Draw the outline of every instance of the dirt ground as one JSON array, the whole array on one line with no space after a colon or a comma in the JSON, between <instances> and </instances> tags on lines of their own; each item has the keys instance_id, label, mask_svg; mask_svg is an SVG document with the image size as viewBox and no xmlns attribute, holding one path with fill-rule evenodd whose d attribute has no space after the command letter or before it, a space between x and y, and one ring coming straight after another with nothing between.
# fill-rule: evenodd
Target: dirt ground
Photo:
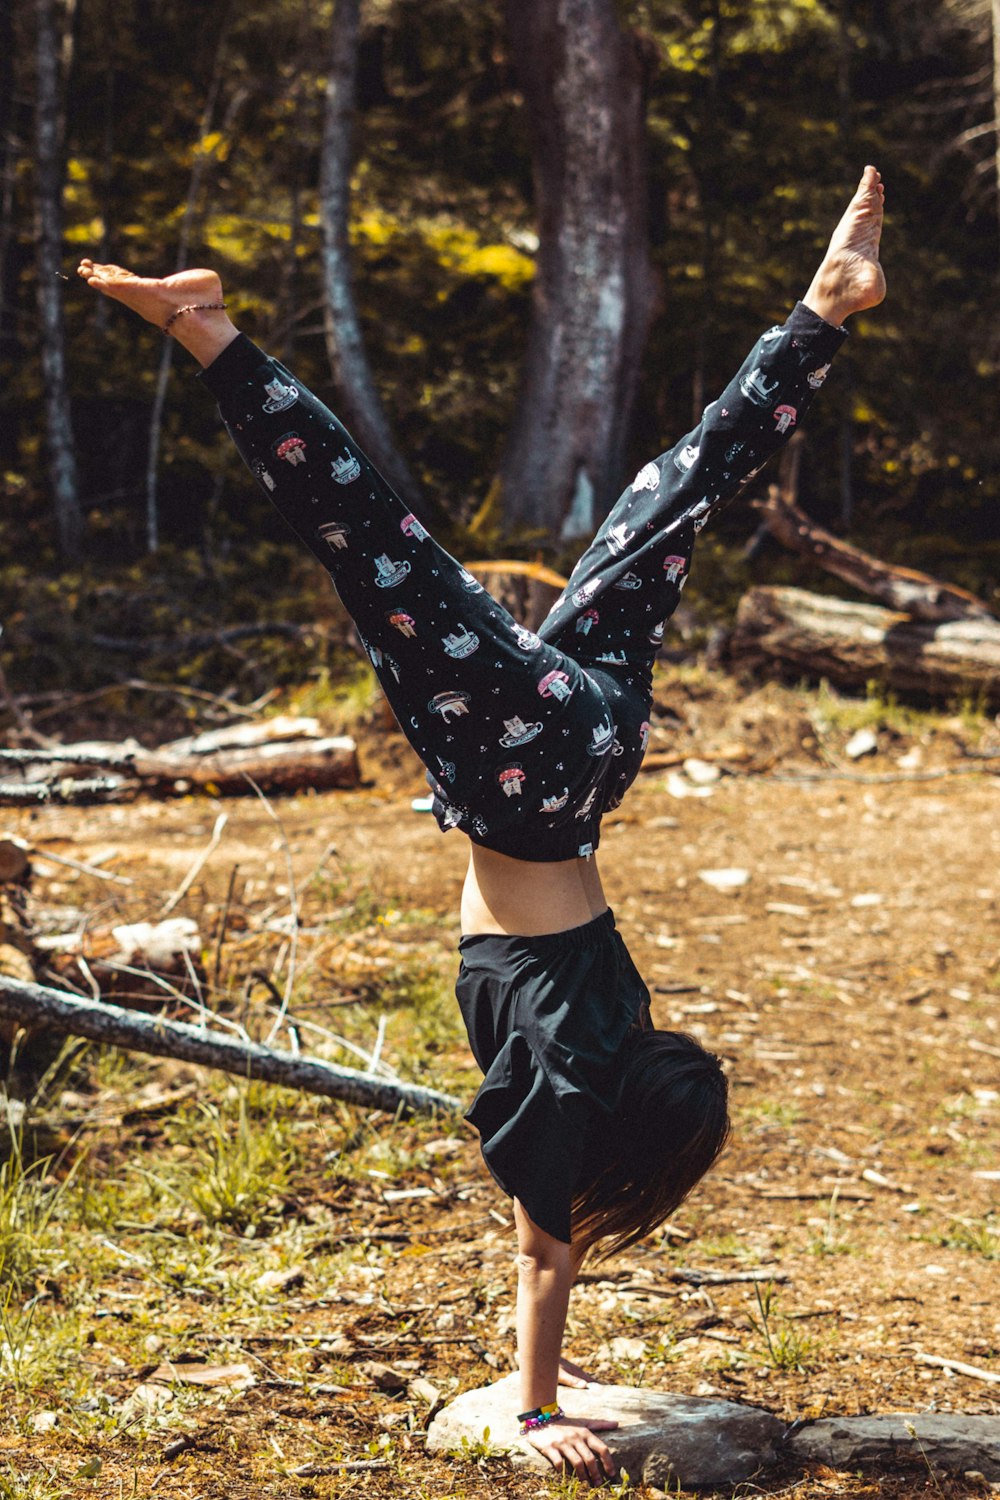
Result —
<instances>
[{"instance_id":1,"label":"dirt ground","mask_svg":"<svg viewBox=\"0 0 1000 1500\"><path fill-rule=\"evenodd\" d=\"M684 1206L671 1231L588 1271L573 1297L569 1352L602 1376L695 1395L717 1393L770 1408L786 1421L837 1413L959 1411L1000 1415L1000 1386L920 1363L921 1351L1000 1373L1000 1019L1000 766L997 728L956 719L877 723L878 753L855 761L843 753L850 726L830 723L814 696L772 687L751 692L673 677L661 683L649 769L603 828L599 864L618 924L653 992L655 1024L692 1032L725 1057L733 1087L736 1136L721 1165ZM273 1376L226 1398L208 1392L183 1428L194 1446L166 1461L161 1442L134 1449L126 1433L103 1441L102 1478L76 1478L68 1493L242 1497L246 1495L487 1496L569 1495L572 1485L522 1473L489 1453L431 1461L421 1444L429 1394L413 1381L422 1376L447 1397L513 1367L510 1212L483 1167L471 1132L393 1125L413 1153L391 1187L427 1195L387 1202L376 1174L318 1189L310 1213L367 1245L367 1259L337 1285L306 1284L284 1295L264 1337L227 1326L225 1350L186 1340L203 1359L250 1357ZM329 843L382 911L414 912L398 939L448 975L465 846L409 805L424 789L420 770L401 742L374 738L361 748L367 788L275 803L299 878L314 868ZM114 902L116 920L138 920L144 900L174 887L206 841L222 803L185 801L7 814L7 823L38 847L94 859L139 881L127 896L48 866L36 894L52 908ZM179 912L216 911L232 864L280 899L284 859L266 809L252 799L228 801L225 839ZM742 1495L979 1494L984 1486L917 1468L880 1474L786 1473L740 1489ZM0 1439L0 1458L72 1479L94 1446L57 1425L25 1442L25 1422ZM770 1266L776 1279L767 1320L746 1283L695 1290L668 1279L676 1265L721 1271ZM326 1396L289 1380L282 1350L296 1338L311 1346ZM102 1368L109 1400L121 1400L143 1375L132 1355ZM704 796L673 760L695 753L723 768ZM471 1098L478 1074L460 1045L448 1059ZM322 1453L369 1468L323 1472ZM739 870L724 890L709 872ZM196 1335L197 1299L185 1304Z\"/></svg>"}]
</instances>

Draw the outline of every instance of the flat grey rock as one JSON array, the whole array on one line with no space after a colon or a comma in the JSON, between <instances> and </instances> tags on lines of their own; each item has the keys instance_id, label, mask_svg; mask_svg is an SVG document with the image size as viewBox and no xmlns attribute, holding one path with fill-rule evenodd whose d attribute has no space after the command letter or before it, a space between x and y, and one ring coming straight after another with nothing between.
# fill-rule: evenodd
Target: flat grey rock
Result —
<instances>
[{"instance_id":1,"label":"flat grey rock","mask_svg":"<svg viewBox=\"0 0 1000 1500\"><path fill-rule=\"evenodd\" d=\"M785 1446L788 1455L804 1462L821 1462L835 1469L867 1464L890 1465L901 1456L921 1461L922 1451L932 1469L955 1474L978 1470L990 1481L1000 1480L1000 1416L966 1415L958 1413L900 1413L896 1414L820 1419L793 1435Z\"/></svg>"},{"instance_id":2,"label":"flat grey rock","mask_svg":"<svg viewBox=\"0 0 1000 1500\"><path fill-rule=\"evenodd\" d=\"M784 1425L767 1412L726 1400L675 1395L624 1386L605 1385L583 1390L563 1390L559 1396L568 1415L589 1418L605 1417L619 1421L618 1429L603 1435L620 1468L626 1469L632 1481L663 1489L672 1486L692 1487L733 1484L746 1480L775 1461L775 1447ZM552 1472L546 1459L517 1437L518 1379L516 1372L492 1385L463 1393L436 1416L428 1431L428 1448L432 1453L461 1449L463 1437L470 1443L481 1442L487 1427L491 1444L509 1450L514 1461L541 1472Z\"/></svg>"}]
</instances>

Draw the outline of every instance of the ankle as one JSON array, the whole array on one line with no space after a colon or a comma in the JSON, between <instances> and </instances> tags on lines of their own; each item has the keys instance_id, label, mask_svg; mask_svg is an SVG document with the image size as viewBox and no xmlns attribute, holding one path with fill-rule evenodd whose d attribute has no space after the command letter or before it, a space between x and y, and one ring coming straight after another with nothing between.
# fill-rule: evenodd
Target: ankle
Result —
<instances>
[{"instance_id":1,"label":"ankle","mask_svg":"<svg viewBox=\"0 0 1000 1500\"><path fill-rule=\"evenodd\" d=\"M210 305L187 305L187 310L172 323L167 336L172 337L195 358L204 369L211 364L238 335L239 331L226 314L220 298L220 304Z\"/></svg>"},{"instance_id":2,"label":"ankle","mask_svg":"<svg viewBox=\"0 0 1000 1500\"><path fill-rule=\"evenodd\" d=\"M802 300L807 307L825 321L835 327L841 327L849 316L857 310L855 302L845 295L843 279L839 269L824 262L817 271L809 288Z\"/></svg>"}]
</instances>

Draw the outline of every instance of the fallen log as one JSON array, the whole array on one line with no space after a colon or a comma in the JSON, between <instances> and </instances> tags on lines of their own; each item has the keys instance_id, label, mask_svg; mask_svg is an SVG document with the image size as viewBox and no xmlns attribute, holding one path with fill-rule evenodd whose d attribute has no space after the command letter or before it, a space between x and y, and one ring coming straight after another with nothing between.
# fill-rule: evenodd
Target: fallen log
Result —
<instances>
[{"instance_id":1,"label":"fallen log","mask_svg":"<svg viewBox=\"0 0 1000 1500\"><path fill-rule=\"evenodd\" d=\"M63 1034L75 1035L151 1055L165 1056L218 1069L246 1079L256 1079L403 1116L460 1112L463 1102L452 1096L411 1084L395 1083L323 1061L271 1048L246 1040L210 1034L198 1027L161 1017L147 1019L119 1007L82 999L43 986L0 976L0 1016L30 1028L44 1026Z\"/></svg>"},{"instance_id":2,"label":"fallen log","mask_svg":"<svg viewBox=\"0 0 1000 1500\"><path fill-rule=\"evenodd\" d=\"M725 644L724 657L730 665L800 678L827 679L839 686L861 690L874 680L893 690L941 699L962 695L980 696L989 703L1000 701L1000 620L974 618L936 623L915 621L907 615L873 605L853 603L792 588L762 587L749 590L740 601L734 626Z\"/></svg>"},{"instance_id":3,"label":"fallen log","mask_svg":"<svg viewBox=\"0 0 1000 1500\"><path fill-rule=\"evenodd\" d=\"M918 571L888 563L842 541L814 523L796 504L782 486L770 485L767 499L755 503L770 533L786 547L810 559L824 569L893 610L904 612L915 620L942 622L963 619L989 620L997 618L986 602L965 590Z\"/></svg>"},{"instance_id":4,"label":"fallen log","mask_svg":"<svg viewBox=\"0 0 1000 1500\"><path fill-rule=\"evenodd\" d=\"M355 787L361 779L355 740L345 736L322 736L317 719L283 717L251 723L244 723L170 742L151 750L130 739L124 742L80 742L50 750L0 749L0 763L18 768L22 779L0 781L0 803L108 801L123 800L141 790L164 796L183 794L198 787L222 796L251 793L251 779L265 792L292 792L307 789L323 790ZM101 767L108 775L86 779L74 776L74 767Z\"/></svg>"}]
</instances>

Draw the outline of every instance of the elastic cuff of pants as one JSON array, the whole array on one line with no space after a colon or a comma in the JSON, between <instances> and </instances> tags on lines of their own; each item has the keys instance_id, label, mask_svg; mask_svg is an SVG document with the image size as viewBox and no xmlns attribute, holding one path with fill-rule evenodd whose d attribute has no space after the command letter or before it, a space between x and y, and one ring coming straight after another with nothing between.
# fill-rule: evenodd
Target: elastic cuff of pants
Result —
<instances>
[{"instance_id":1,"label":"elastic cuff of pants","mask_svg":"<svg viewBox=\"0 0 1000 1500\"><path fill-rule=\"evenodd\" d=\"M827 322L802 302L798 301L788 318L785 326L794 332L808 334L816 341L817 352L833 354L849 336L848 330L843 326L837 327Z\"/></svg>"},{"instance_id":2,"label":"elastic cuff of pants","mask_svg":"<svg viewBox=\"0 0 1000 1500\"><path fill-rule=\"evenodd\" d=\"M200 372L199 378L220 402L238 383L252 379L258 369L269 360L269 356L241 332L219 355L212 363Z\"/></svg>"}]
</instances>

